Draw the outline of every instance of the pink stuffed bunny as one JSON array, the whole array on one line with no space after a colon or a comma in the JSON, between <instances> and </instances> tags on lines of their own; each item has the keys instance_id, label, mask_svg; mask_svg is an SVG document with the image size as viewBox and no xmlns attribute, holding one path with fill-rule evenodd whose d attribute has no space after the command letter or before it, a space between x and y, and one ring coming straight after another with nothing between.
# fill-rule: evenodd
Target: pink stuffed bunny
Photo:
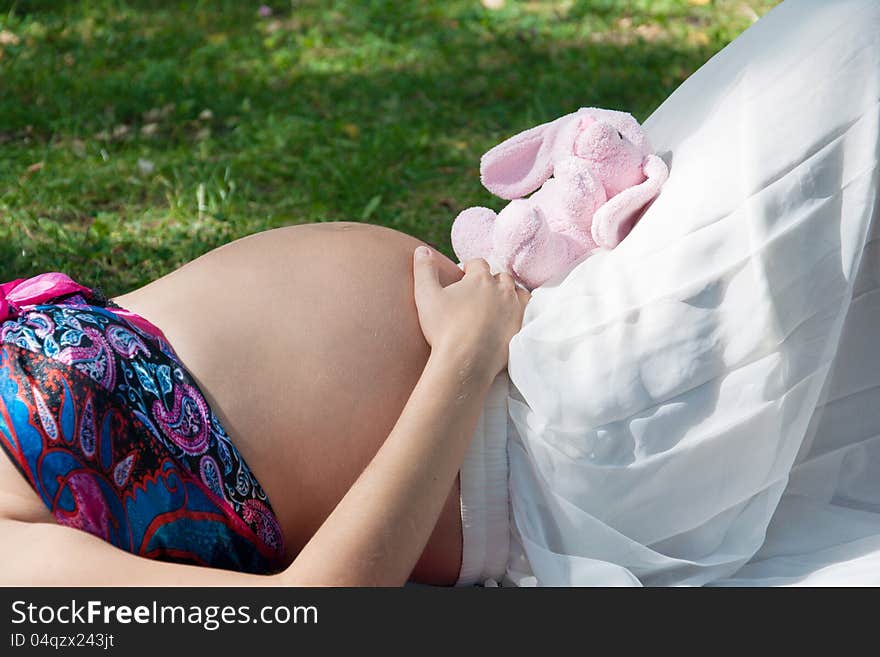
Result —
<instances>
[{"instance_id":1,"label":"pink stuffed bunny","mask_svg":"<svg viewBox=\"0 0 880 657\"><path fill-rule=\"evenodd\" d=\"M600 248L612 249L629 233L643 207L656 196L669 174L664 160L653 154L646 135L636 120L629 113L597 108L581 108L576 112L518 134L488 151L481 159L481 179L486 188L500 197L513 200L497 214L488 208L476 207L465 209L454 221L451 238L455 253L462 262L474 258L485 258L495 271L508 271L531 290L569 268L578 260ZM537 189L528 199L521 198Z\"/></svg>"}]
</instances>

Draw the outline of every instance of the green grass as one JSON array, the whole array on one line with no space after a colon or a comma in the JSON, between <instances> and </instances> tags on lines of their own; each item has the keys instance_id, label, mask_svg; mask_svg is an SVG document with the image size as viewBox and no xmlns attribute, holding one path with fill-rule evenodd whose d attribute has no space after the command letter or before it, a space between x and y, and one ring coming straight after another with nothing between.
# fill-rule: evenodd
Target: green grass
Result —
<instances>
[{"instance_id":1,"label":"green grass","mask_svg":"<svg viewBox=\"0 0 880 657\"><path fill-rule=\"evenodd\" d=\"M60 269L114 295L140 285L225 242L263 229L305 222L359 219L415 234L449 254L449 227L458 210L473 204L503 206L479 185L478 160L483 152L508 135L587 105L626 109L642 121L681 81L777 2L771 0L607 0L505 3L501 10L489 10L478 1L357 0L272 2L273 16L260 17L257 4L241 0L198 2L126 0L0 2L0 280Z\"/></svg>"}]
</instances>

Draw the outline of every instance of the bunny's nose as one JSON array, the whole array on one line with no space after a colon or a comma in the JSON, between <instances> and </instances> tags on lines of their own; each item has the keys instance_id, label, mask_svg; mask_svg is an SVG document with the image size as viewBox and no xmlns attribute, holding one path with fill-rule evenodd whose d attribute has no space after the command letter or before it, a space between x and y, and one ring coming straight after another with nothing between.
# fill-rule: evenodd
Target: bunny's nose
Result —
<instances>
[{"instance_id":1,"label":"bunny's nose","mask_svg":"<svg viewBox=\"0 0 880 657\"><path fill-rule=\"evenodd\" d=\"M589 126L578 136L575 146L575 153L582 157L587 157L605 152L611 147L616 147L623 138L622 134L614 127L608 123L596 122Z\"/></svg>"},{"instance_id":2,"label":"bunny's nose","mask_svg":"<svg viewBox=\"0 0 880 657\"><path fill-rule=\"evenodd\" d=\"M614 139L614 140L622 138L622 134L615 127L610 124L606 123L602 123L597 125L599 134L602 138L609 139Z\"/></svg>"}]
</instances>

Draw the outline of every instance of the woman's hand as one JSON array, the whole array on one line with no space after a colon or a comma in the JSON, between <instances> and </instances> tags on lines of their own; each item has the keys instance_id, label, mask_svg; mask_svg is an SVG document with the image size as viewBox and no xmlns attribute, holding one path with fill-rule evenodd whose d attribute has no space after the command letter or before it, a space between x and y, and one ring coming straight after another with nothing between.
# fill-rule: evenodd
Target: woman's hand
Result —
<instances>
[{"instance_id":1,"label":"woman's hand","mask_svg":"<svg viewBox=\"0 0 880 657\"><path fill-rule=\"evenodd\" d=\"M456 353L466 359L470 366L486 369L493 379L507 364L509 341L521 328L524 309L530 298L529 292L515 286L513 279L507 272L492 276L485 260L477 259L464 263L465 276L460 280L444 288L439 281L436 256L428 247L420 246L414 252L414 293L421 329L433 352L439 351Z\"/></svg>"}]
</instances>

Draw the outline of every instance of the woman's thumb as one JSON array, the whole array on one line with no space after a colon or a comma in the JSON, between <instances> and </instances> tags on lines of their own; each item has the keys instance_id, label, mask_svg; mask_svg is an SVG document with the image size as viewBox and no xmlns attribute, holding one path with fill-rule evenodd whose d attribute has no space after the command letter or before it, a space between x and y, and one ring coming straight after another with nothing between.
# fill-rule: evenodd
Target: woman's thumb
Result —
<instances>
[{"instance_id":1,"label":"woman's thumb","mask_svg":"<svg viewBox=\"0 0 880 657\"><path fill-rule=\"evenodd\" d=\"M413 267L414 275L414 290L417 302L420 297L423 298L434 293L441 288L436 259L429 248L425 246L420 246L415 250Z\"/></svg>"}]
</instances>

